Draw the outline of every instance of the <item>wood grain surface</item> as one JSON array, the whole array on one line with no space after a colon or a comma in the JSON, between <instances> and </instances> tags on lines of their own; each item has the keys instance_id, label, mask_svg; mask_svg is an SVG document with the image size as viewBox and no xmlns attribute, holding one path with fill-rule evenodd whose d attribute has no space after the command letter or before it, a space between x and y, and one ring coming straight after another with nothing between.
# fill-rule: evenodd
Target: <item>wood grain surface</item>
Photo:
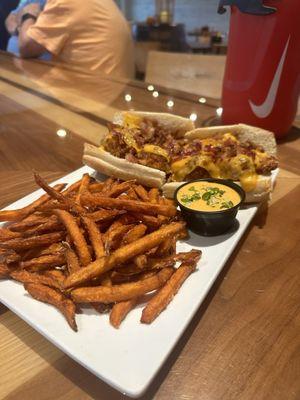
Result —
<instances>
[{"instance_id":1,"label":"wood grain surface","mask_svg":"<svg viewBox=\"0 0 300 400\"><path fill-rule=\"evenodd\" d=\"M299 210L300 188L300 148L299 129L293 128L285 141L280 142L278 147L281 169L270 207L262 207L221 273L207 297L142 400L178 400L300 400L300 273L300 215ZM37 189L32 178L32 169L36 169L50 182L81 166L82 143L87 140L96 143L115 110L132 108L167 111L166 100L172 98L175 103L174 112L186 116L193 112L197 112L199 125L209 123L215 119L216 102L201 106L195 97L162 88L159 98L155 99L143 84L107 79L66 68L61 68L35 61L21 62L5 54L0 54L0 125L0 208ZM89 400L119 400L127 397L111 388L68 357L0 303L0 400ZM67 134L63 139L57 135L57 129L65 129ZM133 100L129 104L123 98L129 92Z\"/></svg>"}]
</instances>

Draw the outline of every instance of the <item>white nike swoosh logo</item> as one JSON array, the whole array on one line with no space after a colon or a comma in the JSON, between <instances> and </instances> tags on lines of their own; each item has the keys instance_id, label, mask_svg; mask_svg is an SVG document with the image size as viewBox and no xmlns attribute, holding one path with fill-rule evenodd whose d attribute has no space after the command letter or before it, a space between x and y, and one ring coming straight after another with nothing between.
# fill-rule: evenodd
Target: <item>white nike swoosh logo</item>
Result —
<instances>
[{"instance_id":1,"label":"white nike swoosh logo","mask_svg":"<svg viewBox=\"0 0 300 400\"><path fill-rule=\"evenodd\" d=\"M272 82L266 98L262 104L258 105L254 103L250 100L249 101L250 106L254 114L259 118L264 118L268 117L271 113L273 109L275 102L278 89L282 73L285 60L288 47L289 46L290 36L289 36L283 52L280 61L278 65Z\"/></svg>"}]
</instances>

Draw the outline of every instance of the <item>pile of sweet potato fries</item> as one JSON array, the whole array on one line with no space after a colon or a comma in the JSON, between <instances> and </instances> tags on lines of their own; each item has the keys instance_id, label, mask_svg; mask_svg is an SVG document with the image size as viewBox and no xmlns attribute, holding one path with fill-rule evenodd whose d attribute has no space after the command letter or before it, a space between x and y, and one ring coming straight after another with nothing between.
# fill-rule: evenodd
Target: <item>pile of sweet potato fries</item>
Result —
<instances>
[{"instance_id":1,"label":"pile of sweet potato fries","mask_svg":"<svg viewBox=\"0 0 300 400\"><path fill-rule=\"evenodd\" d=\"M148 189L131 181L121 182L110 178L103 182L97 182L87 174L83 175L82 179L66 188L66 184L58 184L53 187L49 186L39 175L35 174L35 181L46 193L37 200L22 209L0 211L0 221L6 221L5 227L0 228L0 279L13 279L23 283L26 290L34 299L51 304L60 310L73 330L77 331L75 316L80 310L80 305L92 306L99 312L110 312L110 322L116 329L137 303L144 303L146 293L151 293L142 312L141 322L150 323L165 309L184 281L195 269L201 254L198 250L176 254L176 240L186 237L187 231L173 202L162 197L156 188Z\"/></svg>"}]
</instances>

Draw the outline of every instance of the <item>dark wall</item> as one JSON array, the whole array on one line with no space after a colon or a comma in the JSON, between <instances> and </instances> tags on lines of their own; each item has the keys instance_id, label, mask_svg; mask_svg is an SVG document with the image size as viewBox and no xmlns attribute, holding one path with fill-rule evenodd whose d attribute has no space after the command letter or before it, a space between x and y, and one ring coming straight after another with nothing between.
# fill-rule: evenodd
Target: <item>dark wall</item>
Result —
<instances>
[{"instance_id":1,"label":"dark wall","mask_svg":"<svg viewBox=\"0 0 300 400\"><path fill-rule=\"evenodd\" d=\"M5 25L5 20L11 11L16 8L19 2L19 0L1 0L0 3L0 49L2 50L6 50L7 43L9 36L6 30Z\"/></svg>"}]
</instances>

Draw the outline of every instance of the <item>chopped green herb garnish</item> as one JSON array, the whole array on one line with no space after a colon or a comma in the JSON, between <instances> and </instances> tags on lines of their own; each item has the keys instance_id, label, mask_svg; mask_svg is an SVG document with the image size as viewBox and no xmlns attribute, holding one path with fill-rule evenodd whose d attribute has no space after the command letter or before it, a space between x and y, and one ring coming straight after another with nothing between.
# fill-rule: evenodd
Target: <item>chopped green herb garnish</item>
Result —
<instances>
[{"instance_id":1,"label":"chopped green herb garnish","mask_svg":"<svg viewBox=\"0 0 300 400\"><path fill-rule=\"evenodd\" d=\"M194 201L201 199L201 196L199 192L195 192L193 195L189 196L186 195L182 196L181 201L185 204L192 203Z\"/></svg>"},{"instance_id":2,"label":"chopped green herb garnish","mask_svg":"<svg viewBox=\"0 0 300 400\"><path fill-rule=\"evenodd\" d=\"M202 195L202 200L206 201L210 201L209 200L212 195L212 193L208 191L206 192Z\"/></svg>"},{"instance_id":3,"label":"chopped green herb garnish","mask_svg":"<svg viewBox=\"0 0 300 400\"><path fill-rule=\"evenodd\" d=\"M233 205L234 205L232 201L227 201L229 202L222 202L221 207L219 208L223 209L227 209L233 207Z\"/></svg>"}]
</instances>

